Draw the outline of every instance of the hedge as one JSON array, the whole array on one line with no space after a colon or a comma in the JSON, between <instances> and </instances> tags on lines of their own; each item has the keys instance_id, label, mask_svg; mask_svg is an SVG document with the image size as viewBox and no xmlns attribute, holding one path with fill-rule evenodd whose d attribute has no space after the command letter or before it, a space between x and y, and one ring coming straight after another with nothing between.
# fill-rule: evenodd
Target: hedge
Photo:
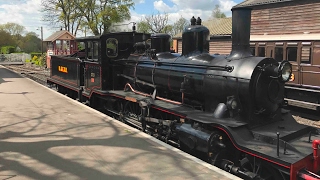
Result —
<instances>
[{"instance_id":1,"label":"hedge","mask_svg":"<svg viewBox=\"0 0 320 180\"><path fill-rule=\"evenodd\" d=\"M15 47L13 46L2 46L1 49L1 54L9 54L15 52Z\"/></svg>"}]
</instances>

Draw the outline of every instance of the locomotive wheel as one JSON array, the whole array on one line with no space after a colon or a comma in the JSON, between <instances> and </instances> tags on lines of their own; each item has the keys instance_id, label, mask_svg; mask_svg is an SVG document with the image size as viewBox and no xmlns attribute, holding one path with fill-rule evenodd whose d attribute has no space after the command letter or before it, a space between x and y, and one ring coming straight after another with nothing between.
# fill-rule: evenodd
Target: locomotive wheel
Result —
<instances>
[{"instance_id":1,"label":"locomotive wheel","mask_svg":"<svg viewBox=\"0 0 320 180\"><path fill-rule=\"evenodd\" d=\"M242 166L242 168L252 172L260 176L259 177L258 179L263 180L285 180L285 177L283 177L279 170L272 166L264 162L256 160L256 162L253 162L253 158L250 162L246 163Z\"/></svg>"},{"instance_id":2,"label":"locomotive wheel","mask_svg":"<svg viewBox=\"0 0 320 180\"><path fill-rule=\"evenodd\" d=\"M141 109L137 103L130 102L126 102L123 109L122 113L122 117L123 121L138 127L142 129L140 120L141 114Z\"/></svg>"},{"instance_id":3,"label":"locomotive wheel","mask_svg":"<svg viewBox=\"0 0 320 180\"><path fill-rule=\"evenodd\" d=\"M281 174L278 170L272 167L262 163L262 164L258 165L260 166L255 168L260 168L254 173L257 173L260 177L261 179L266 180L279 180L283 179L284 180L284 179Z\"/></svg>"},{"instance_id":4,"label":"locomotive wheel","mask_svg":"<svg viewBox=\"0 0 320 180\"><path fill-rule=\"evenodd\" d=\"M161 122L160 124L156 124L154 127L154 129L157 134L157 138L158 138L165 141L167 143L171 136L171 127L161 125ZM178 121L178 118L176 116L162 112L157 110L155 113L155 115L153 117L159 120L169 120L174 121L174 120Z\"/></svg>"},{"instance_id":5,"label":"locomotive wheel","mask_svg":"<svg viewBox=\"0 0 320 180\"><path fill-rule=\"evenodd\" d=\"M113 103L111 107L112 114L113 118L117 119L123 122L123 102L119 101L117 101ZM106 108L108 108L107 106Z\"/></svg>"}]
</instances>

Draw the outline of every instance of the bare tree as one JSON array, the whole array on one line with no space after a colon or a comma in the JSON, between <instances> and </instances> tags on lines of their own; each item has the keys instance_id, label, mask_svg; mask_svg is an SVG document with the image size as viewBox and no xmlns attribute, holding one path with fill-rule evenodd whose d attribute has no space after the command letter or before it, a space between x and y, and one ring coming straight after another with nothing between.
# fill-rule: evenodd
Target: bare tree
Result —
<instances>
[{"instance_id":1,"label":"bare tree","mask_svg":"<svg viewBox=\"0 0 320 180\"><path fill-rule=\"evenodd\" d=\"M220 6L219 5L215 5L215 7L212 12L212 17L215 18L226 18L226 16L222 11L221 13Z\"/></svg>"},{"instance_id":2,"label":"bare tree","mask_svg":"<svg viewBox=\"0 0 320 180\"><path fill-rule=\"evenodd\" d=\"M175 35L176 35L184 30L185 27L188 26L189 23L188 22L185 18L181 17L180 17L178 21L177 21L173 24L173 28L172 32L173 30L172 34Z\"/></svg>"},{"instance_id":3,"label":"bare tree","mask_svg":"<svg viewBox=\"0 0 320 180\"><path fill-rule=\"evenodd\" d=\"M151 31L151 32L156 33L165 33L166 27L168 24L168 15L167 13L163 14L160 14L159 11L157 15L153 14L149 16L146 16L144 21L146 22Z\"/></svg>"}]
</instances>

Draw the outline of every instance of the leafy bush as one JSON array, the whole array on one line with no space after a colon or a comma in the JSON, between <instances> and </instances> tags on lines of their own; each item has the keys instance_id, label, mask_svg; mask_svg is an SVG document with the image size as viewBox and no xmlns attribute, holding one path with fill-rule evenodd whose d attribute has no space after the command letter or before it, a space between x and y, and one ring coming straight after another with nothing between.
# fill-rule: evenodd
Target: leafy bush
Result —
<instances>
[{"instance_id":1,"label":"leafy bush","mask_svg":"<svg viewBox=\"0 0 320 180\"><path fill-rule=\"evenodd\" d=\"M15 47L13 46L2 46L1 49L1 54L9 54L15 52Z\"/></svg>"},{"instance_id":2,"label":"leafy bush","mask_svg":"<svg viewBox=\"0 0 320 180\"><path fill-rule=\"evenodd\" d=\"M41 55L41 53L37 52L33 52L31 53L30 54L32 59L34 56L40 57Z\"/></svg>"},{"instance_id":3,"label":"leafy bush","mask_svg":"<svg viewBox=\"0 0 320 180\"><path fill-rule=\"evenodd\" d=\"M46 67L46 54L43 54L42 57L40 53L40 56L34 55L32 58L32 60L30 60L31 63L38 66ZM27 60L26 61L27 63Z\"/></svg>"}]
</instances>

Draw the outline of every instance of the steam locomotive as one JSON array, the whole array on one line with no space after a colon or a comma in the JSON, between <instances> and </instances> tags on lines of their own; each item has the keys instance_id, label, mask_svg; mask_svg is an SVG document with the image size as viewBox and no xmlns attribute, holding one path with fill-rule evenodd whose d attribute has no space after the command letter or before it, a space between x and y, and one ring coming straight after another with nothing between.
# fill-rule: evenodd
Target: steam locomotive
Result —
<instances>
[{"instance_id":1,"label":"steam locomotive","mask_svg":"<svg viewBox=\"0 0 320 180\"><path fill-rule=\"evenodd\" d=\"M299 124L294 119L288 110L283 109L284 93L284 85L290 78L292 71L291 64L287 61L279 62L272 58L251 56L249 40L250 32L251 9L243 8L232 8L232 14L232 51L229 56L212 55L208 53L209 45L209 30L201 24L201 19L192 18L190 26L186 27L183 33L182 55L170 52L170 36L166 34L149 34L132 32L109 33L101 36L78 38L78 42L83 44L85 48L77 53L70 56L51 56L51 76L47 81L49 85L54 85L59 91L108 114L124 122L132 125L166 142L177 146L190 153L198 154L208 162L224 170L246 179L289 179L293 180L302 179L319 179L320 162L318 148L320 142L318 129Z\"/></svg>"}]
</instances>

